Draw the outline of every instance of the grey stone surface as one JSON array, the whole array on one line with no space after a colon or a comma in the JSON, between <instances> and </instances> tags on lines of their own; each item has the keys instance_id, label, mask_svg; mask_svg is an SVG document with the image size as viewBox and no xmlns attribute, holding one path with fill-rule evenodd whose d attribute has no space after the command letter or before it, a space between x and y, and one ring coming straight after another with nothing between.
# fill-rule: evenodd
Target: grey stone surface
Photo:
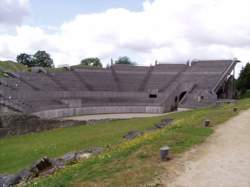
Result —
<instances>
[{"instance_id":1,"label":"grey stone surface","mask_svg":"<svg viewBox=\"0 0 250 187\"><path fill-rule=\"evenodd\" d=\"M145 133L138 131L131 131L129 132L122 137L127 140L131 140L143 135Z\"/></svg>"},{"instance_id":2,"label":"grey stone surface","mask_svg":"<svg viewBox=\"0 0 250 187\"><path fill-rule=\"evenodd\" d=\"M75 116L93 114L106 114L125 113L163 113L164 109L160 106L91 106L87 107L77 108L65 108L50 110L40 112L32 113L35 115L45 119L51 119L64 117L71 116Z\"/></svg>"},{"instance_id":3,"label":"grey stone surface","mask_svg":"<svg viewBox=\"0 0 250 187\"><path fill-rule=\"evenodd\" d=\"M52 174L58 170L63 168L67 165L75 164L76 163L83 159L89 158L92 155L96 155L102 153L105 149L101 147L90 147L90 148L79 151L68 153L60 157L54 158L52 159L45 157L35 162L28 168L24 169L19 172L15 174L0 174L0 187L5 187L14 186L22 182L27 182L35 178L42 176L47 176Z\"/></svg>"},{"instance_id":4,"label":"grey stone surface","mask_svg":"<svg viewBox=\"0 0 250 187\"><path fill-rule=\"evenodd\" d=\"M161 120L161 122L157 124L153 125L156 127L154 128L160 129L172 124L173 120L173 119L166 118L166 119Z\"/></svg>"},{"instance_id":5,"label":"grey stone surface","mask_svg":"<svg viewBox=\"0 0 250 187\"><path fill-rule=\"evenodd\" d=\"M1 126L0 129L0 138L3 137L14 135L20 135L29 133L33 132L37 132L49 130L56 128L61 128L80 125L84 125L88 123L85 121L79 121L67 120L63 121L59 120L55 120L41 119L36 116L19 114L2 114L0 117Z\"/></svg>"},{"instance_id":6,"label":"grey stone surface","mask_svg":"<svg viewBox=\"0 0 250 187\"><path fill-rule=\"evenodd\" d=\"M21 180L19 177L20 176L14 175L6 175L2 174L4 175L0 175L0 187L8 187L13 186L19 183Z\"/></svg>"}]
</instances>

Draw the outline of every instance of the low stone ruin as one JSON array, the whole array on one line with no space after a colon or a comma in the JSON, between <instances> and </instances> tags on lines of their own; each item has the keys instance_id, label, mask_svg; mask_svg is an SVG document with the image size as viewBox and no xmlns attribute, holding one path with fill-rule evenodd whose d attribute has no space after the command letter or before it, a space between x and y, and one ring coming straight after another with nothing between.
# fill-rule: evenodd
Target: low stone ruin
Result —
<instances>
[{"instance_id":1,"label":"low stone ruin","mask_svg":"<svg viewBox=\"0 0 250 187\"><path fill-rule=\"evenodd\" d=\"M51 159L47 157L45 157L33 163L31 167L24 169L19 172L15 174L0 174L0 187L7 187L16 185L22 182L27 182L37 177L43 176L47 176L52 174L60 169L64 168L66 165L70 165L78 162L85 159L89 158L90 156L99 154L103 152L105 148L99 147L91 147L93 148L86 149L79 151L68 153L64 155L61 157Z\"/></svg>"},{"instance_id":2,"label":"low stone ruin","mask_svg":"<svg viewBox=\"0 0 250 187\"><path fill-rule=\"evenodd\" d=\"M173 119L166 118L166 119L161 120L161 122L158 122L160 123L154 125L155 128L157 129L161 129L167 126L172 124L173 120Z\"/></svg>"},{"instance_id":3,"label":"low stone ruin","mask_svg":"<svg viewBox=\"0 0 250 187\"><path fill-rule=\"evenodd\" d=\"M160 123L155 124L153 128L147 129L147 131L153 131L164 128L169 125L171 125L173 121L173 119L167 118L164 119L159 122ZM145 132L139 131L130 131L124 135L123 138L127 140L131 140L136 138L140 136L143 136Z\"/></svg>"},{"instance_id":4,"label":"low stone ruin","mask_svg":"<svg viewBox=\"0 0 250 187\"><path fill-rule=\"evenodd\" d=\"M138 131L131 131L127 133L123 136L124 139L129 140L135 139L135 138L143 135L145 133Z\"/></svg>"},{"instance_id":5,"label":"low stone ruin","mask_svg":"<svg viewBox=\"0 0 250 187\"><path fill-rule=\"evenodd\" d=\"M38 117L30 115L16 114L0 114L0 138L8 136L17 135L21 135L33 132L37 132L49 130L57 128L69 127L74 126L81 125L85 125L88 123L85 121L79 121L67 120L63 121L59 120L52 120L42 119Z\"/></svg>"}]
</instances>

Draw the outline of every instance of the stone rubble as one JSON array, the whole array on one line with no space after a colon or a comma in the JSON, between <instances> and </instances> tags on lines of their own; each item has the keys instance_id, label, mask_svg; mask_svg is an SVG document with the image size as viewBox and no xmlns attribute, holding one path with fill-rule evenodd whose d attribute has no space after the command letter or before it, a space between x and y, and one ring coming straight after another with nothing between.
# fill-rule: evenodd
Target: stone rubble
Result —
<instances>
[{"instance_id":1,"label":"stone rubble","mask_svg":"<svg viewBox=\"0 0 250 187\"><path fill-rule=\"evenodd\" d=\"M33 163L31 167L24 169L19 172L15 174L0 174L0 187L7 187L14 186L22 182L27 182L31 180L40 176L47 176L52 174L60 169L64 168L67 165L71 165L88 158L93 155L101 154L104 150L104 148L100 147L91 147L91 148L69 153L66 154L61 157L51 159L46 157L43 158Z\"/></svg>"}]
</instances>

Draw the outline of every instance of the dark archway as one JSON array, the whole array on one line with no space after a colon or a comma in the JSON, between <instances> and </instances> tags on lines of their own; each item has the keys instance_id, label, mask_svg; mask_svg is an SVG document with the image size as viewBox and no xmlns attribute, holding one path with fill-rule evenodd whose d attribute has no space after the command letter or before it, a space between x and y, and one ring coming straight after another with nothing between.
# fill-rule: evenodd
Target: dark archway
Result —
<instances>
[{"instance_id":1,"label":"dark archway","mask_svg":"<svg viewBox=\"0 0 250 187\"><path fill-rule=\"evenodd\" d=\"M174 101L174 105L172 105L170 110L172 111L176 111L178 108L178 97L176 96Z\"/></svg>"},{"instance_id":2,"label":"dark archway","mask_svg":"<svg viewBox=\"0 0 250 187\"><path fill-rule=\"evenodd\" d=\"M182 92L179 96L179 103L187 93L187 91Z\"/></svg>"}]
</instances>

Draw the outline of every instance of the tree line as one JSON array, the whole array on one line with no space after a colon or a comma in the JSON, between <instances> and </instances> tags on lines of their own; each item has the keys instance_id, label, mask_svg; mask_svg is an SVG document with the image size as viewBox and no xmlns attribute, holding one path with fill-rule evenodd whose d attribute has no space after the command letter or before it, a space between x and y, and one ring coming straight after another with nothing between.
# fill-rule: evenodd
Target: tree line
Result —
<instances>
[{"instance_id":1,"label":"tree line","mask_svg":"<svg viewBox=\"0 0 250 187\"><path fill-rule=\"evenodd\" d=\"M38 50L34 55L23 53L19 54L16 58L17 63L19 63L29 67L33 67L37 66L42 67L52 68L54 67L54 63L53 60L50 55L46 51L42 51ZM103 67L103 65L100 59L96 57L92 57L90 58L86 58L81 60L80 63L81 65L86 66L99 67ZM122 64L135 65L136 63L130 60L130 58L126 56L122 56L124 57L119 57L115 62L115 64Z\"/></svg>"},{"instance_id":2,"label":"tree line","mask_svg":"<svg viewBox=\"0 0 250 187\"><path fill-rule=\"evenodd\" d=\"M248 62L245 67L241 70L239 77L236 82L237 88L240 92L242 96L243 95L249 90L250 90L250 63Z\"/></svg>"}]
</instances>

